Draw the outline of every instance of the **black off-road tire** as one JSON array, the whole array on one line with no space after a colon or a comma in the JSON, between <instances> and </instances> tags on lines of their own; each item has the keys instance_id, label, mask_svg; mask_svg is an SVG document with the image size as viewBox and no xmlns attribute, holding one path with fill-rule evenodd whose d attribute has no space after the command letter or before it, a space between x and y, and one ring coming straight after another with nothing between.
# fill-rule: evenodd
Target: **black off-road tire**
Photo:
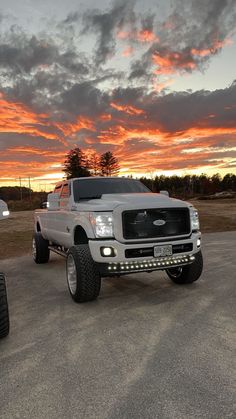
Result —
<instances>
[{"instance_id":1,"label":"black off-road tire","mask_svg":"<svg viewBox=\"0 0 236 419\"><path fill-rule=\"evenodd\" d=\"M66 266L66 270L67 280L69 291L72 297L75 302L80 303L86 302L94 300L98 297L100 291L101 283L101 278L99 273L96 268L95 264L92 258L89 247L87 244L78 245L72 246L69 250L67 257Z\"/></svg>"},{"instance_id":2,"label":"black off-road tire","mask_svg":"<svg viewBox=\"0 0 236 419\"><path fill-rule=\"evenodd\" d=\"M166 272L169 277L174 283L179 284L187 284L192 283L198 280L201 275L203 268L203 260L202 253L200 250L199 252L195 254L195 258L194 262L189 265L186 265L186 266L167 269Z\"/></svg>"},{"instance_id":3,"label":"black off-road tire","mask_svg":"<svg viewBox=\"0 0 236 419\"><path fill-rule=\"evenodd\" d=\"M35 263L40 264L47 263L49 260L50 255L49 244L48 240L45 240L40 232L35 232L33 236L32 251L33 258L35 262Z\"/></svg>"},{"instance_id":4,"label":"black off-road tire","mask_svg":"<svg viewBox=\"0 0 236 419\"><path fill-rule=\"evenodd\" d=\"M9 333L9 315L8 306L7 295L5 279L5 275L1 273L0 274L0 338L6 337Z\"/></svg>"}]
</instances>

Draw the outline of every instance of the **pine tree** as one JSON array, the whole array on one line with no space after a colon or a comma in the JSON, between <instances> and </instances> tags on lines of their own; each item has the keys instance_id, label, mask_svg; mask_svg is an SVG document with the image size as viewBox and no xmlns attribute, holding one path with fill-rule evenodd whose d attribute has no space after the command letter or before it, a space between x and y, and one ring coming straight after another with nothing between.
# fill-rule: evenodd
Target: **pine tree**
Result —
<instances>
[{"instance_id":1,"label":"pine tree","mask_svg":"<svg viewBox=\"0 0 236 419\"><path fill-rule=\"evenodd\" d=\"M88 167L90 171L92 176L99 176L101 174L100 159L100 155L95 152L93 152L88 160Z\"/></svg>"},{"instance_id":2,"label":"pine tree","mask_svg":"<svg viewBox=\"0 0 236 419\"><path fill-rule=\"evenodd\" d=\"M108 151L101 155L100 161L101 175L104 176L108 176L117 175L119 171L120 167L118 161L118 159L114 156L112 152Z\"/></svg>"},{"instance_id":3,"label":"pine tree","mask_svg":"<svg viewBox=\"0 0 236 419\"><path fill-rule=\"evenodd\" d=\"M66 156L66 161L65 159L64 164L63 171L65 172L67 180L68 179L78 177L83 177L90 176L90 174L84 154L80 148L76 148L71 150L70 151Z\"/></svg>"}]
</instances>

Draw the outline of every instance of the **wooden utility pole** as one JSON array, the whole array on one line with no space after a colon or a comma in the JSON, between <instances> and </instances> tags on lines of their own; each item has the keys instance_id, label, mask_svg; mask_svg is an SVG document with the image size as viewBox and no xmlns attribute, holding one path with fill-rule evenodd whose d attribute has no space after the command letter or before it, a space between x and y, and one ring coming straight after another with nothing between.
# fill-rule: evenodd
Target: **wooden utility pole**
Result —
<instances>
[{"instance_id":1,"label":"wooden utility pole","mask_svg":"<svg viewBox=\"0 0 236 419\"><path fill-rule=\"evenodd\" d=\"M23 197L22 190L21 177L19 177L20 189L20 199L22 202Z\"/></svg>"},{"instance_id":2,"label":"wooden utility pole","mask_svg":"<svg viewBox=\"0 0 236 419\"><path fill-rule=\"evenodd\" d=\"M28 179L29 189L29 198L31 202L31 182L30 175Z\"/></svg>"}]
</instances>

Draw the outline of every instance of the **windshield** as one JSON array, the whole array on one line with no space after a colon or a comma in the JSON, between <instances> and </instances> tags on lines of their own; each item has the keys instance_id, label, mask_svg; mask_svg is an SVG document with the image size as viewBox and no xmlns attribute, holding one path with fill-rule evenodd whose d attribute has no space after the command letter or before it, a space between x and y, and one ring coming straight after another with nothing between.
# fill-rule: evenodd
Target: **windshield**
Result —
<instances>
[{"instance_id":1,"label":"windshield","mask_svg":"<svg viewBox=\"0 0 236 419\"><path fill-rule=\"evenodd\" d=\"M151 191L138 180L131 179L117 178L92 178L90 179L78 179L73 182L74 199L76 203L81 199L91 199L100 198L104 194L129 193L150 193Z\"/></svg>"}]
</instances>

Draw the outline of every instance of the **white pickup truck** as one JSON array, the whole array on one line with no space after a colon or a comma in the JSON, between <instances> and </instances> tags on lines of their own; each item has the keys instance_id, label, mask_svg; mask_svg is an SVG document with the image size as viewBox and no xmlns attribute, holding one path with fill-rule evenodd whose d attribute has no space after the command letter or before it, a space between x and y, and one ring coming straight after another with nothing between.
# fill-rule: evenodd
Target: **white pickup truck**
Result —
<instances>
[{"instance_id":1,"label":"white pickup truck","mask_svg":"<svg viewBox=\"0 0 236 419\"><path fill-rule=\"evenodd\" d=\"M0 338L6 337L8 335L9 331L9 320L8 303L7 299L6 282L5 275L2 273L0 273ZM0 200L0 221L9 217L9 211L6 203L2 200Z\"/></svg>"},{"instance_id":2,"label":"white pickup truck","mask_svg":"<svg viewBox=\"0 0 236 419\"><path fill-rule=\"evenodd\" d=\"M189 203L179 200L169 198L168 194L162 193L153 193L139 181L128 178L106 177L91 177L66 180L57 184L53 193L48 195L48 209L35 210L35 232L33 238L33 258L36 263L48 263L50 251L53 251L65 257L68 287L72 298L77 302L91 301L97 298L99 294L102 277L160 270L165 270L170 279L178 284L185 284L194 282L200 277L203 266L203 262L201 250L201 234L199 230L199 222L197 210Z\"/></svg>"}]
</instances>

